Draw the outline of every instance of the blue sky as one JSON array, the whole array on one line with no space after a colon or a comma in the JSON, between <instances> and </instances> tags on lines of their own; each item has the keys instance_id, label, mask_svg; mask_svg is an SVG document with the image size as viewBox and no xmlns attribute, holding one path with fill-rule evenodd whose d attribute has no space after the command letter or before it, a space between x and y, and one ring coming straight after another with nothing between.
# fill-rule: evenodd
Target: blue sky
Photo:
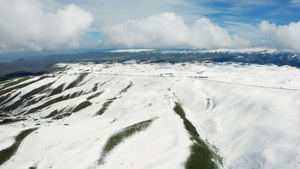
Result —
<instances>
[{"instance_id":1,"label":"blue sky","mask_svg":"<svg viewBox=\"0 0 300 169\"><path fill-rule=\"evenodd\" d=\"M300 46L294 44L300 44L300 0L268 0L262 1L256 0L150 0L38 0L0 0L0 52L60 50L87 48L151 48L196 48L201 49L265 47L300 51Z\"/></svg>"},{"instance_id":2,"label":"blue sky","mask_svg":"<svg viewBox=\"0 0 300 169\"><path fill-rule=\"evenodd\" d=\"M246 23L257 24L263 20L267 20L273 23L280 25L286 25L291 22L298 22L299 20L300 12L299 8L300 1L298 1L298 4L289 0L283 0L279 1L273 0L275 1L257 1L257 4L254 0L247 3L246 1L209 1L205 3L202 3L202 5L216 10L216 12L214 13L204 15L218 22L221 22L225 20L229 21L241 22Z\"/></svg>"}]
</instances>

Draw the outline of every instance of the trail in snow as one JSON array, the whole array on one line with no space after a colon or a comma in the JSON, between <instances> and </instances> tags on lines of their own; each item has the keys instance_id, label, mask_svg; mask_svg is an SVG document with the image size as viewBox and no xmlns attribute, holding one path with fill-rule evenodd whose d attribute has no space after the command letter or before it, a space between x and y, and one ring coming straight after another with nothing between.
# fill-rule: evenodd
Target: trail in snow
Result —
<instances>
[{"instance_id":1,"label":"trail in snow","mask_svg":"<svg viewBox=\"0 0 300 169\"><path fill-rule=\"evenodd\" d=\"M100 73L94 73L93 71L93 74L96 74L110 76L130 77L135 77L148 78L152 77L153 78L179 78L177 77L184 78L188 78L195 79L199 80L212 82L225 84L236 85L242 86L255 87L261 88L274 89L279 90L296 91L300 91L300 89L294 88L292 88L276 87L261 85L253 85L240 83L236 83L228 82L224 81L212 80L207 77L204 78L200 77L181 76L175 76L177 75L170 77L166 76L162 77L158 75L141 75L123 74L118 74Z\"/></svg>"}]
</instances>

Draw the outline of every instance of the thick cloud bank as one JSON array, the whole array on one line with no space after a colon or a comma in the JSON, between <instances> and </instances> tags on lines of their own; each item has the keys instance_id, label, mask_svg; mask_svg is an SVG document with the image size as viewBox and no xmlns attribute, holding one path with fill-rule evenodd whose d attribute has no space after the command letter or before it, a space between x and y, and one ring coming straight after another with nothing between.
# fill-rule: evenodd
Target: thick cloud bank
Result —
<instances>
[{"instance_id":1,"label":"thick cloud bank","mask_svg":"<svg viewBox=\"0 0 300 169\"><path fill-rule=\"evenodd\" d=\"M263 21L260 25L260 28L262 32L270 36L271 40L271 41L277 48L282 49L290 49L300 52L300 22L295 23L293 22L288 25L280 26L276 26L275 24L271 24L267 21Z\"/></svg>"},{"instance_id":2,"label":"thick cloud bank","mask_svg":"<svg viewBox=\"0 0 300 169\"><path fill-rule=\"evenodd\" d=\"M124 46L129 47L146 47L150 48L157 47L181 47L204 48L208 49L217 48L234 48L247 47L249 44L249 42L240 38L235 35L231 35L224 29L212 23L209 19L205 18L200 19L195 22L191 25L187 25L184 21L182 17L177 16L173 13L161 13L163 14L155 15L151 16L145 19L140 20L128 21L124 23L104 28L103 32L110 40L110 45Z\"/></svg>"},{"instance_id":3,"label":"thick cloud bank","mask_svg":"<svg viewBox=\"0 0 300 169\"><path fill-rule=\"evenodd\" d=\"M81 37L84 32L88 29L93 20L92 14L78 7L73 4L66 6L54 13L47 13L43 11L44 5L38 0L0 0L0 9L1 13L0 18L0 52L32 50L53 49L73 48L80 47Z\"/></svg>"}]
</instances>

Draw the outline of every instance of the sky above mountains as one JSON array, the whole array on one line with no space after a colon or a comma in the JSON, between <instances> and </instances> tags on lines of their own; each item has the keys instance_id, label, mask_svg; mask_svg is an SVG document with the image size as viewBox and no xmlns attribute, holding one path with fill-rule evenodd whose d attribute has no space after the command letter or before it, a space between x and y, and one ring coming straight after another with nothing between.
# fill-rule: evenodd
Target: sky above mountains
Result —
<instances>
[{"instance_id":1,"label":"sky above mountains","mask_svg":"<svg viewBox=\"0 0 300 169\"><path fill-rule=\"evenodd\" d=\"M0 0L0 52L58 50L85 48L191 48L203 49L234 48L267 47L281 49L289 49L300 52L300 0L267 0L263 1L257 0L248 1L244 0L155 0L59 0Z\"/></svg>"}]
</instances>

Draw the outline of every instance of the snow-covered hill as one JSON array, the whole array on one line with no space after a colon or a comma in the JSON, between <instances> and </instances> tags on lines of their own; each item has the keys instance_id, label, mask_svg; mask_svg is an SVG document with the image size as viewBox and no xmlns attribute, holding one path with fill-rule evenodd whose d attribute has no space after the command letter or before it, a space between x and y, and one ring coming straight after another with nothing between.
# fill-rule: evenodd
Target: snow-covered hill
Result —
<instances>
[{"instance_id":1,"label":"snow-covered hill","mask_svg":"<svg viewBox=\"0 0 300 169\"><path fill-rule=\"evenodd\" d=\"M133 61L121 64L93 64L89 63L75 64L59 64L55 66L66 70L36 77L25 77L4 82L0 84L0 107L2 123L0 127L0 168L6 169L17 168L80 168L135 168L139 169L150 168L255 168L300 168L300 70L289 66L268 66L226 63L220 64L205 63L151 64L138 64Z\"/></svg>"}]
</instances>

